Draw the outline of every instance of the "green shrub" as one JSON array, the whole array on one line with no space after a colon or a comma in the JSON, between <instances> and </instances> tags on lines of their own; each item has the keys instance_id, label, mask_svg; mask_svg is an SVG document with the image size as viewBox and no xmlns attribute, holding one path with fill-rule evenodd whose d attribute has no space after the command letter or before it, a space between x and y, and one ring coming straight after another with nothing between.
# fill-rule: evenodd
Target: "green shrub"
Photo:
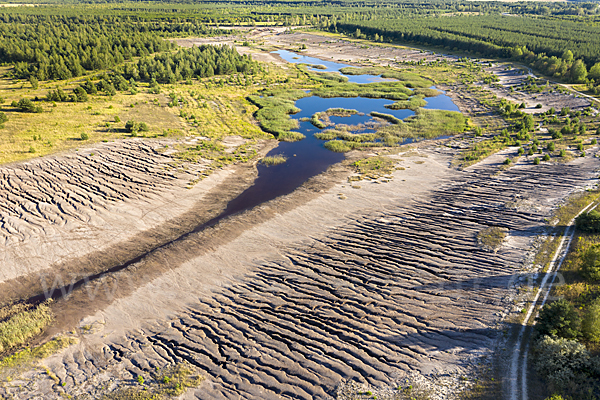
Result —
<instances>
[{"instance_id":1,"label":"green shrub","mask_svg":"<svg viewBox=\"0 0 600 400\"><path fill-rule=\"evenodd\" d=\"M149 131L149 127L148 126L145 122L141 122L139 125L139 131L143 132L147 132Z\"/></svg>"},{"instance_id":2,"label":"green shrub","mask_svg":"<svg viewBox=\"0 0 600 400\"><path fill-rule=\"evenodd\" d=\"M545 154L543 157L543 160L546 161L550 161L550 159L551 159L549 154Z\"/></svg>"},{"instance_id":3,"label":"green shrub","mask_svg":"<svg viewBox=\"0 0 600 400\"><path fill-rule=\"evenodd\" d=\"M581 262L580 271L579 271L586 281L590 282L594 282L600 280L600 245L594 245L585 250L580 256ZM596 220L595 224L599 223Z\"/></svg>"},{"instance_id":4,"label":"green shrub","mask_svg":"<svg viewBox=\"0 0 600 400\"><path fill-rule=\"evenodd\" d=\"M537 319L537 324L535 328L536 332L540 335L557 336L561 338L574 339L581 335L580 327L581 320L577 312L571 303L564 299L560 299L550 304L545 305L541 310Z\"/></svg>"},{"instance_id":5,"label":"green shrub","mask_svg":"<svg viewBox=\"0 0 600 400\"><path fill-rule=\"evenodd\" d=\"M585 339L591 342L600 342L600 298L596 298L588 307L586 307L583 319L582 320L582 332Z\"/></svg>"},{"instance_id":6,"label":"green shrub","mask_svg":"<svg viewBox=\"0 0 600 400\"><path fill-rule=\"evenodd\" d=\"M576 226L580 231L588 233L600 233L600 212L594 209L587 213L583 213L578 216L575 221Z\"/></svg>"},{"instance_id":7,"label":"green shrub","mask_svg":"<svg viewBox=\"0 0 600 400\"><path fill-rule=\"evenodd\" d=\"M88 134L84 132L85 133L81 133L80 138L81 136L81 140L87 140L89 139L89 135Z\"/></svg>"},{"instance_id":8,"label":"green shrub","mask_svg":"<svg viewBox=\"0 0 600 400\"><path fill-rule=\"evenodd\" d=\"M14 102L11 105L17 108L21 111L25 112L40 113L42 112L42 108L39 106L37 106L29 99L24 98L19 100L19 102Z\"/></svg>"},{"instance_id":9,"label":"green shrub","mask_svg":"<svg viewBox=\"0 0 600 400\"><path fill-rule=\"evenodd\" d=\"M125 125L125 130L130 133L137 132L138 130L138 125L135 121L131 120L128 120Z\"/></svg>"},{"instance_id":10,"label":"green shrub","mask_svg":"<svg viewBox=\"0 0 600 400\"><path fill-rule=\"evenodd\" d=\"M549 142L547 145L548 152L549 151L554 151L555 149L555 143L553 142Z\"/></svg>"},{"instance_id":11,"label":"green shrub","mask_svg":"<svg viewBox=\"0 0 600 400\"><path fill-rule=\"evenodd\" d=\"M539 157L535 157L533 161L534 165L538 165L540 164L540 160Z\"/></svg>"},{"instance_id":12,"label":"green shrub","mask_svg":"<svg viewBox=\"0 0 600 400\"><path fill-rule=\"evenodd\" d=\"M587 369L590 365L590 355L584 345L576 341L562 338L553 338L545 335L535 346L535 357L534 366L537 372L546 379L553 389L561 391L566 389L575 379L578 373Z\"/></svg>"}]
</instances>

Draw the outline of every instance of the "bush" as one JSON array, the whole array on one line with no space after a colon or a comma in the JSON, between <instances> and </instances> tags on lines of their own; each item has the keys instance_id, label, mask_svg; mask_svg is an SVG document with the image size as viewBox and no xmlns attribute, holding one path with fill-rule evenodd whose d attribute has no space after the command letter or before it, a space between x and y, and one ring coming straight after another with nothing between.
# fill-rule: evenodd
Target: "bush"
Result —
<instances>
[{"instance_id":1,"label":"bush","mask_svg":"<svg viewBox=\"0 0 600 400\"><path fill-rule=\"evenodd\" d=\"M1 112L0 113L0 124L2 124L8 121L8 118L5 113Z\"/></svg>"},{"instance_id":2,"label":"bush","mask_svg":"<svg viewBox=\"0 0 600 400\"><path fill-rule=\"evenodd\" d=\"M582 322L582 332L585 339L591 342L600 342L600 297L592 302L586 309Z\"/></svg>"},{"instance_id":3,"label":"bush","mask_svg":"<svg viewBox=\"0 0 600 400\"><path fill-rule=\"evenodd\" d=\"M88 100L88 95L86 91L81 87L76 87L73 91L73 100L77 102L87 102Z\"/></svg>"},{"instance_id":4,"label":"bush","mask_svg":"<svg viewBox=\"0 0 600 400\"><path fill-rule=\"evenodd\" d=\"M600 233L600 212L594 209L587 213L583 213L577 217L575 222L577 229L583 232L588 233Z\"/></svg>"},{"instance_id":5,"label":"bush","mask_svg":"<svg viewBox=\"0 0 600 400\"><path fill-rule=\"evenodd\" d=\"M562 391L569 387L571 383L575 380L577 374L589 368L590 364L590 355L584 345L576 341L562 338L553 338L545 335L535 346L535 357L534 366L537 372L544 377L553 388Z\"/></svg>"},{"instance_id":6,"label":"bush","mask_svg":"<svg viewBox=\"0 0 600 400\"><path fill-rule=\"evenodd\" d=\"M10 105L12 105L20 110L24 112L40 113L42 112L42 108L40 106L36 106L30 99L23 98L16 103L14 102Z\"/></svg>"},{"instance_id":7,"label":"bush","mask_svg":"<svg viewBox=\"0 0 600 400\"><path fill-rule=\"evenodd\" d=\"M550 132L552 139L560 139L564 136L563 135L560 131L554 130L550 130Z\"/></svg>"},{"instance_id":8,"label":"bush","mask_svg":"<svg viewBox=\"0 0 600 400\"><path fill-rule=\"evenodd\" d=\"M87 140L89 139L89 135L86 133L81 133L80 138L81 136L81 140Z\"/></svg>"},{"instance_id":9,"label":"bush","mask_svg":"<svg viewBox=\"0 0 600 400\"><path fill-rule=\"evenodd\" d=\"M581 262L580 272L586 281L591 282L600 280L600 245L594 245L585 250L580 256ZM597 227L598 221L595 219L593 223L595 227Z\"/></svg>"},{"instance_id":10,"label":"bush","mask_svg":"<svg viewBox=\"0 0 600 400\"><path fill-rule=\"evenodd\" d=\"M580 327L581 320L577 312L571 303L564 299L561 299L550 304L545 305L540 312L537 318L537 324L535 329L539 335L557 336L561 338L574 339L581 335Z\"/></svg>"},{"instance_id":11,"label":"bush","mask_svg":"<svg viewBox=\"0 0 600 400\"><path fill-rule=\"evenodd\" d=\"M508 165L510 165L512 161L511 160L510 158L506 158L503 163L503 164Z\"/></svg>"},{"instance_id":12,"label":"bush","mask_svg":"<svg viewBox=\"0 0 600 400\"><path fill-rule=\"evenodd\" d=\"M539 157L535 157L537 158L534 158L533 163L534 165L538 165L540 164L540 160Z\"/></svg>"},{"instance_id":13,"label":"bush","mask_svg":"<svg viewBox=\"0 0 600 400\"><path fill-rule=\"evenodd\" d=\"M551 159L549 154L545 154L543 158L544 161L550 161L550 159Z\"/></svg>"},{"instance_id":14,"label":"bush","mask_svg":"<svg viewBox=\"0 0 600 400\"><path fill-rule=\"evenodd\" d=\"M136 122L132 120L128 120L125 125L125 130L129 133L134 133L138 131L139 130L139 126Z\"/></svg>"},{"instance_id":15,"label":"bush","mask_svg":"<svg viewBox=\"0 0 600 400\"><path fill-rule=\"evenodd\" d=\"M549 151L555 151L555 143L553 142L549 142L547 145L548 152Z\"/></svg>"}]
</instances>

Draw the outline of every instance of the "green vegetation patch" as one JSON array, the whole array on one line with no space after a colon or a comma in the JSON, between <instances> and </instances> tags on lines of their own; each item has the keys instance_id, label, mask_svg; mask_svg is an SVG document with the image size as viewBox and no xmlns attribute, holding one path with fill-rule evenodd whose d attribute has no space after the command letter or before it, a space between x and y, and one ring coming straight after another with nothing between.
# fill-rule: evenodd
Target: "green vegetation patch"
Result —
<instances>
[{"instance_id":1,"label":"green vegetation patch","mask_svg":"<svg viewBox=\"0 0 600 400\"><path fill-rule=\"evenodd\" d=\"M190 364L185 362L170 366L162 369L158 369L154 372L138 376L137 380L137 384L124 387L118 389L114 392L103 396L101 400L159 400L176 397L182 395L187 389L191 388L198 387L204 379L196 368Z\"/></svg>"},{"instance_id":2,"label":"green vegetation patch","mask_svg":"<svg viewBox=\"0 0 600 400\"><path fill-rule=\"evenodd\" d=\"M47 302L36 307L22 304L15 305L6 307L0 310L0 316L3 317L0 323L0 352L5 352L11 349L22 345L38 334L53 321L53 315Z\"/></svg>"},{"instance_id":3,"label":"green vegetation patch","mask_svg":"<svg viewBox=\"0 0 600 400\"><path fill-rule=\"evenodd\" d=\"M287 157L283 155L279 154L280 155L267 156L261 159L261 163L264 165L269 166L277 165L285 163L287 161Z\"/></svg>"},{"instance_id":4,"label":"green vegetation patch","mask_svg":"<svg viewBox=\"0 0 600 400\"><path fill-rule=\"evenodd\" d=\"M412 94L411 90L407 88L403 82L378 82L366 84L362 84L345 82L323 82L322 80L323 85L313 90L312 94L324 98L342 97L349 98L355 97L378 98L383 98L393 100L406 100Z\"/></svg>"},{"instance_id":5,"label":"green vegetation patch","mask_svg":"<svg viewBox=\"0 0 600 400\"><path fill-rule=\"evenodd\" d=\"M359 160L353 163L354 170L358 173L363 177L369 179L376 179L384 175L389 175L395 170L395 166L396 162L388 157L382 156L375 156Z\"/></svg>"},{"instance_id":6,"label":"green vegetation patch","mask_svg":"<svg viewBox=\"0 0 600 400\"><path fill-rule=\"evenodd\" d=\"M24 370L30 367L39 361L73 344L77 343L77 339L70 337L59 336L39 346L31 348L26 348L15 353L0 360L0 379L10 379L11 375L15 375Z\"/></svg>"},{"instance_id":7,"label":"green vegetation patch","mask_svg":"<svg viewBox=\"0 0 600 400\"><path fill-rule=\"evenodd\" d=\"M376 133L353 133L346 129L337 128L328 130L315 134L318 139L329 140L324 146L330 150L338 152L345 152L355 149L380 146L389 147L397 146L409 138L419 139L423 138L430 139L445 135L453 135L461 133L468 129L468 120L460 113L451 111L418 109L415 115L403 121L391 115L372 111L371 115L391 123L390 125L382 124L377 127Z\"/></svg>"},{"instance_id":8,"label":"green vegetation patch","mask_svg":"<svg viewBox=\"0 0 600 400\"><path fill-rule=\"evenodd\" d=\"M403 121L387 126L381 128L377 131L386 143L397 143L405 138L421 138L430 139L445 135L446 136L452 136L463 132L469 128L468 119L458 112L442 110L436 110L418 109L413 116L407 118Z\"/></svg>"},{"instance_id":9,"label":"green vegetation patch","mask_svg":"<svg viewBox=\"0 0 600 400\"><path fill-rule=\"evenodd\" d=\"M427 103L425 99L424 101L425 95L413 95L409 99L396 101L395 103L389 105L385 105L386 108L394 110L406 109L415 110L421 107L424 107Z\"/></svg>"},{"instance_id":10,"label":"green vegetation patch","mask_svg":"<svg viewBox=\"0 0 600 400\"><path fill-rule=\"evenodd\" d=\"M298 90L283 90L267 91L261 92L262 96L256 95L249 96L248 99L260 109L254 114L262 129L276 136L279 140L286 141L302 140L305 136L297 132L290 132L298 127L298 121L290 118L290 114L296 113L300 110L293 104L296 100L311 95L305 91L297 89Z\"/></svg>"}]
</instances>

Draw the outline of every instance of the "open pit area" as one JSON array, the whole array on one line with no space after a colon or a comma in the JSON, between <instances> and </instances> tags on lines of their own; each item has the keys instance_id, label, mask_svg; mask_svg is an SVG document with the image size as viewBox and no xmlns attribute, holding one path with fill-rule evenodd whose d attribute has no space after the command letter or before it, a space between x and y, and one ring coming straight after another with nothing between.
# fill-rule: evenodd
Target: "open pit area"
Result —
<instances>
[{"instance_id":1,"label":"open pit area","mask_svg":"<svg viewBox=\"0 0 600 400\"><path fill-rule=\"evenodd\" d=\"M180 396L185 399L403 399L418 395L434 400L453 399L474 387L481 375L497 367L510 325L517 320L525 302L522 290L528 274L540 267L530 263L532 247L548 227L552 214L569 196L597 185L600 146L589 144L583 157L533 164L527 155L515 160L509 169L502 162L517 149L512 146L466 168L456 168L456 159L475 139L470 132L450 138L426 140L395 148L354 151L292 192L201 230L194 229L219 214L231 200L255 182L257 160L210 169L209 164L177 161L172 150L177 141L165 138L116 140L28 161L0 166L0 291L2 304L32 298L51 291L67 293L50 304L56 320L33 344L61 336L77 342L34 363L0 368L0 397L10 399L118 399L144 395L144 386L161 385L158 373L184 364L203 379ZM385 47L309 33L289 33L257 29L246 34L257 46L237 46L239 51L285 68L285 61L263 49L308 47L304 53L325 60L401 67L405 61L456 59L400 46ZM386 156L393 168L370 179L356 170L354 161ZM458 85L449 94L463 113L471 117L475 100L462 97ZM203 43L233 43L233 37L177 40L181 46ZM534 99L547 107L561 108L569 94ZM275 140L260 140L253 144L259 158L278 145ZM484 239L491 232L501 232L501 241L491 244ZM234 148L246 142L238 137L228 139ZM500 84L516 84L502 77Z\"/></svg>"}]
</instances>

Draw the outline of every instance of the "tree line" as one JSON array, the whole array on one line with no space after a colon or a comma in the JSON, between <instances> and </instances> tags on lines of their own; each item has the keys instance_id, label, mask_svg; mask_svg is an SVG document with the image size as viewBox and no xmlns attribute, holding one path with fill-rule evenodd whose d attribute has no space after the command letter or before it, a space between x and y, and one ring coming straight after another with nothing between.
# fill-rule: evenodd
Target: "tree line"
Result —
<instances>
[{"instance_id":1,"label":"tree line","mask_svg":"<svg viewBox=\"0 0 600 400\"><path fill-rule=\"evenodd\" d=\"M201 25L157 22L147 23L133 21L127 18L90 16L71 17L61 16L28 16L0 14L0 54L0 62L14 64L13 76L27 79L32 76L39 80L62 80L83 75L87 71L101 70L114 67L134 58L147 56L154 53L167 51L175 48L175 44L164 40L163 36L196 34L201 35L214 34L220 31Z\"/></svg>"},{"instance_id":2,"label":"tree line","mask_svg":"<svg viewBox=\"0 0 600 400\"><path fill-rule=\"evenodd\" d=\"M413 43L428 46L442 47L448 50L469 52L475 55L499 58L510 58L523 61L547 74L563 79L575 82L583 82L587 76L587 71L600 61L600 26L582 24L567 20L507 16L467 15L431 18L374 19L362 21L330 22L328 29L358 36Z\"/></svg>"}]
</instances>

